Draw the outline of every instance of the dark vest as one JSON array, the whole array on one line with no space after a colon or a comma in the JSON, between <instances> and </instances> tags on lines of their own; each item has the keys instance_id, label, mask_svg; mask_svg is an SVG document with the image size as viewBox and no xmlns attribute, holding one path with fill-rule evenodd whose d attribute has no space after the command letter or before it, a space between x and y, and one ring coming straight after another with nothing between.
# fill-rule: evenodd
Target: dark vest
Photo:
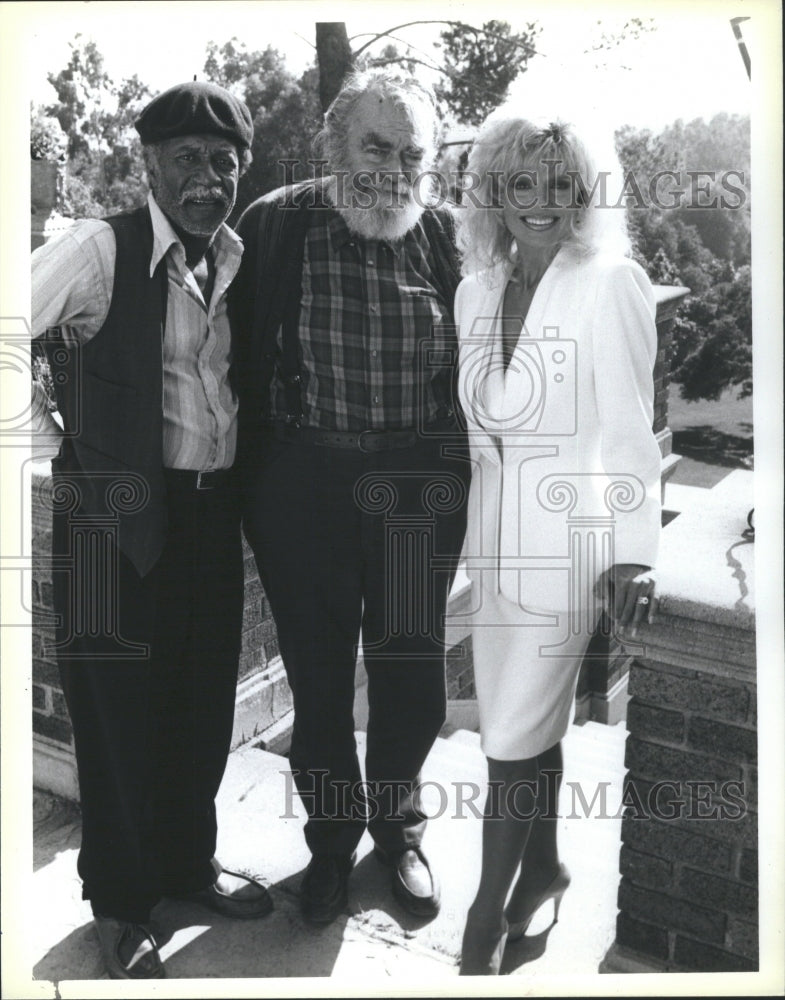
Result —
<instances>
[{"instance_id":1,"label":"dark vest","mask_svg":"<svg viewBox=\"0 0 785 1000\"><path fill-rule=\"evenodd\" d=\"M149 210L146 206L131 213L106 219L116 238L116 258L112 299L105 323L94 337L83 346L69 347L60 339L49 340L47 349L58 405L66 433L57 458L52 462L55 510L60 496L74 519L117 524L119 546L142 576L149 572L162 552L166 530L165 487L163 473L163 379L162 346L166 309L167 281L166 260L162 260L151 279L149 272L154 238Z\"/></svg>"}]
</instances>

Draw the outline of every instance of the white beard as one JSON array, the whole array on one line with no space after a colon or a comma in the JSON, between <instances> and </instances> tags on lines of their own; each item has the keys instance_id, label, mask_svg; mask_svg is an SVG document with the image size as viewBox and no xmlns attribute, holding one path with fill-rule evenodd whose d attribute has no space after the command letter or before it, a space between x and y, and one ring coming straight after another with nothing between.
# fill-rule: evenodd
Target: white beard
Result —
<instances>
[{"instance_id":1,"label":"white beard","mask_svg":"<svg viewBox=\"0 0 785 1000\"><path fill-rule=\"evenodd\" d=\"M404 206L397 208L368 208L354 207L336 208L352 233L362 238L393 241L402 239L417 223L425 209L413 200Z\"/></svg>"},{"instance_id":2,"label":"white beard","mask_svg":"<svg viewBox=\"0 0 785 1000\"><path fill-rule=\"evenodd\" d=\"M403 238L418 222L425 208L423 197L416 198L410 193L401 204L392 205L393 199L388 192L377 192L379 204L369 207L336 204L336 182L333 176L324 189L327 200L341 216L352 234L364 239L395 241ZM353 193L349 189L343 200L350 201ZM420 194L430 195L430 190Z\"/></svg>"}]
</instances>

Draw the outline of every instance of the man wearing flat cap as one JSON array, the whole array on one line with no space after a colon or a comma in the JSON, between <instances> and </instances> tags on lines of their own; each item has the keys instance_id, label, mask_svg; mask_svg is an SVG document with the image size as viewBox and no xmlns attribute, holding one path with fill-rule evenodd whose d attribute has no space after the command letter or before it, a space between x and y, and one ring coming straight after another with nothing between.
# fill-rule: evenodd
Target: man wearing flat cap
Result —
<instances>
[{"instance_id":1,"label":"man wearing flat cap","mask_svg":"<svg viewBox=\"0 0 785 1000\"><path fill-rule=\"evenodd\" d=\"M33 254L33 336L42 339L49 359L63 431L52 421L43 434L60 440L53 463L53 579L58 665L73 726L83 821L78 870L93 911L106 968L112 978L160 978L165 972L147 923L153 906L164 896L189 898L231 917L261 917L273 908L267 889L249 877L224 870L216 858L216 797L230 747L241 631L243 577L238 496L234 473L237 405L229 377L231 347L225 293L239 266L243 244L224 223L233 207L238 179L250 161L252 122L246 106L217 85L193 82L175 86L150 102L135 123L141 138L151 192L146 205L128 214L80 223Z\"/></svg>"}]
</instances>

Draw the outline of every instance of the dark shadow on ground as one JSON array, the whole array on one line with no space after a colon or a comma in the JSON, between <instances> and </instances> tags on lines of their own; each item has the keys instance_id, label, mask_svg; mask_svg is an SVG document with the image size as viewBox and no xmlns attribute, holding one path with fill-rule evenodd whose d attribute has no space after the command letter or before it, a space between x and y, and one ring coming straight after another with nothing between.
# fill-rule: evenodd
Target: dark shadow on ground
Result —
<instances>
[{"instance_id":1,"label":"dark shadow on ground","mask_svg":"<svg viewBox=\"0 0 785 1000\"><path fill-rule=\"evenodd\" d=\"M88 980L108 979L99 950L98 938L92 920L72 931L55 945L33 968L33 979L40 981L58 982L81 979Z\"/></svg>"},{"instance_id":2,"label":"dark shadow on ground","mask_svg":"<svg viewBox=\"0 0 785 1000\"><path fill-rule=\"evenodd\" d=\"M371 857L364 858L351 874L348 907L332 924L321 928L306 924L299 913L298 896L304 869L270 887L276 905L271 915L258 920L229 920L189 901L165 899L154 908L150 926L163 957L168 979L202 978L329 977L333 972L351 916L353 933L357 931L402 940L429 921L408 915L391 896L389 871ZM62 938L35 966L33 973L36 980L59 981L106 978L93 925L90 921Z\"/></svg>"},{"instance_id":3,"label":"dark shadow on ground","mask_svg":"<svg viewBox=\"0 0 785 1000\"><path fill-rule=\"evenodd\" d=\"M545 952L549 935L555 924L555 920L540 933L532 935L526 935L515 941L508 941L505 947L500 972L501 976L513 974L523 966L541 957Z\"/></svg>"},{"instance_id":4,"label":"dark shadow on ground","mask_svg":"<svg viewBox=\"0 0 785 1000\"><path fill-rule=\"evenodd\" d=\"M328 927L314 929L305 924L297 911L286 898L288 892L278 893L281 885L272 887L276 909L260 920L234 920L226 918L191 902L165 899L154 908L149 926L161 952L167 979L210 978L327 977L331 975L340 950L349 914L342 915ZM92 921L66 935L34 966L34 979L56 982L80 979L107 979Z\"/></svg>"},{"instance_id":5,"label":"dark shadow on ground","mask_svg":"<svg viewBox=\"0 0 785 1000\"><path fill-rule=\"evenodd\" d=\"M718 465L730 468L753 469L753 438L729 434L717 430L708 424L688 427L673 433L673 451L678 454L708 465Z\"/></svg>"},{"instance_id":6,"label":"dark shadow on ground","mask_svg":"<svg viewBox=\"0 0 785 1000\"><path fill-rule=\"evenodd\" d=\"M33 823L34 827L33 846L33 868L34 872L51 863L61 851L79 847L81 835L81 814L78 806L74 803L34 788L33 801Z\"/></svg>"}]
</instances>

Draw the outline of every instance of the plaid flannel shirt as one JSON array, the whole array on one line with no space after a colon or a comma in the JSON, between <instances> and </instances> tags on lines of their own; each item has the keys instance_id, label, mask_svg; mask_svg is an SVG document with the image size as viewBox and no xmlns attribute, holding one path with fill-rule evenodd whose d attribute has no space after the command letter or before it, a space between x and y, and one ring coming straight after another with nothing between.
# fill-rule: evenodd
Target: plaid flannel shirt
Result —
<instances>
[{"instance_id":1,"label":"plaid flannel shirt","mask_svg":"<svg viewBox=\"0 0 785 1000\"><path fill-rule=\"evenodd\" d=\"M447 401L433 380L443 369L443 359L454 356L455 334L451 324L452 304L444 302L435 286L430 248L421 221L397 243L363 239L352 234L339 214L331 209L315 212L306 237L298 334L302 384L303 425L328 430L351 431L410 428L435 419ZM273 385L272 417L282 420L287 412L283 387L278 377Z\"/></svg>"}]
</instances>

